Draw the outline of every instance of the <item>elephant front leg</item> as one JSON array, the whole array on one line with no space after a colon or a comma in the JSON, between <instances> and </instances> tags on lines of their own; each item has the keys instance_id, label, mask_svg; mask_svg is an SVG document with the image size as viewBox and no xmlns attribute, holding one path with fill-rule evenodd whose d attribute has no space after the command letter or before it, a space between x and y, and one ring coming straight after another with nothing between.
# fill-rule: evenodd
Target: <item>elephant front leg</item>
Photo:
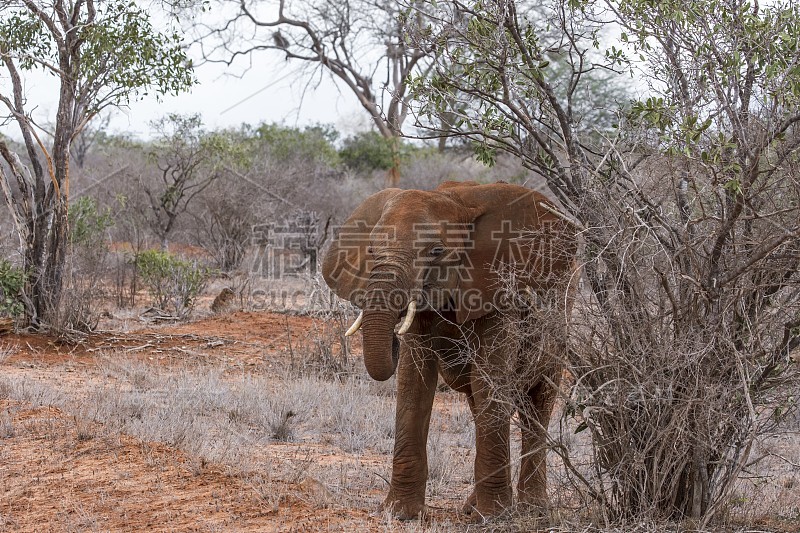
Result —
<instances>
[{"instance_id":1,"label":"elephant front leg","mask_svg":"<svg viewBox=\"0 0 800 533\"><path fill-rule=\"evenodd\" d=\"M425 493L428 474L427 459L427 438L432 407L437 381L437 368L433 354L425 350L410 350L403 342L397 373L397 399L393 464L389 494L383 504L382 509L390 509L395 517L401 519L414 519L425 515Z\"/></svg>"},{"instance_id":2,"label":"elephant front leg","mask_svg":"<svg viewBox=\"0 0 800 533\"><path fill-rule=\"evenodd\" d=\"M469 498L467 507L473 505L472 516L477 520L498 515L512 504L512 496L510 466L510 413L508 407L490 398L488 383L481 379L473 379L472 387L472 398L476 432L475 481L474 494Z\"/></svg>"}]
</instances>

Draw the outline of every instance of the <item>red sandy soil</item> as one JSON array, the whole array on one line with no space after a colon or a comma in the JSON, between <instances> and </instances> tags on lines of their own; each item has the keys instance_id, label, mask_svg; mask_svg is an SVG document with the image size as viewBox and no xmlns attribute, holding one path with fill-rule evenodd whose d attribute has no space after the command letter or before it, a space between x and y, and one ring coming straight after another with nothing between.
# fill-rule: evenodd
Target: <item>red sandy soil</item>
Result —
<instances>
[{"instance_id":1,"label":"red sandy soil","mask_svg":"<svg viewBox=\"0 0 800 533\"><path fill-rule=\"evenodd\" d=\"M237 472L229 466L211 464L160 443L145 442L86 422L50 406L34 408L4 398L0 390L0 533L23 531L352 531L406 530L403 525L334 498L323 484L309 477L294 482L261 479L258 474ZM50 338L27 334L0 336L0 370L8 376L57 375L57 379L70 385L103 378L97 366L110 356L157 365L223 365L226 370L267 373L291 363L293 350L301 349L310 332L326 326L321 319L264 312L240 312L179 324L145 325L133 332L100 332L77 343L66 343ZM450 523L447 531L464 530L456 515L455 499L443 502L446 508L433 508L434 524ZM272 449L275 455L314 454L314 445L279 444ZM343 459L320 446L312 460L337 469ZM768 531L800 531L798 524L777 519L761 526ZM410 524L411 531L425 529L424 525ZM385 457L375 456L364 461L389 460Z\"/></svg>"},{"instance_id":2,"label":"red sandy soil","mask_svg":"<svg viewBox=\"0 0 800 533\"><path fill-rule=\"evenodd\" d=\"M53 407L34 408L0 397L0 531L383 531L381 516L328 501L327 489L310 477L293 484L280 481L264 482L258 475L237 473L229 467L207 463L162 444L145 442L81 421ZM264 368L284 364L290 336L295 343L317 325L313 318L277 314L245 312L213 317L187 324L148 327L131 333L98 333L76 345L30 334L8 335L0 338L0 347L10 354L0 365L7 376L26 372L65 372L64 381L88 379L106 353L156 364L186 363L187 358L201 364L222 362L234 366L257 365Z\"/></svg>"},{"instance_id":3,"label":"red sandy soil","mask_svg":"<svg viewBox=\"0 0 800 533\"><path fill-rule=\"evenodd\" d=\"M284 496L277 502L271 501L268 494L262 494L258 485L243 477L226 474L222 468L212 465L203 465L164 445L141 442L124 435L106 436L94 435L92 428L81 427L79 432L74 419L51 407L16 411L11 422L14 428L13 435L5 438L0 456L3 465L0 476L0 530L16 531L93 530L110 531L186 531L201 530L300 531L336 528L335 521L362 522L363 527L370 528L367 512L355 510L328 510L323 517L303 499L308 491L301 483L295 490L296 496ZM0 401L0 409L5 410L14 405Z\"/></svg>"},{"instance_id":4,"label":"red sandy soil","mask_svg":"<svg viewBox=\"0 0 800 533\"><path fill-rule=\"evenodd\" d=\"M176 358L215 358L215 348L223 347L218 357L235 357L238 364L245 365L277 358L288 351L290 338L294 346L300 343L314 327L321 327L322 321L310 317L276 313L254 312L238 312L227 315L214 316L190 323L150 326L128 333L100 332L74 342L67 342L52 338L29 334L8 335L1 338L5 344L14 347L13 354L5 361L6 365L25 360L29 364L47 366L61 364L67 361L88 364L96 364L98 352L121 350L125 353L152 361L172 361Z\"/></svg>"}]
</instances>

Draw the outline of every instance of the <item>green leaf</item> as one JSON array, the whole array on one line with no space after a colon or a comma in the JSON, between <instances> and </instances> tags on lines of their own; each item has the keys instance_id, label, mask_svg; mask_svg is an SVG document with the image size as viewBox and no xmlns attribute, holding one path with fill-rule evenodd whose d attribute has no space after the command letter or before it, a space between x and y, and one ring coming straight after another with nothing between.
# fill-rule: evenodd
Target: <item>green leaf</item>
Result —
<instances>
[{"instance_id":1,"label":"green leaf","mask_svg":"<svg viewBox=\"0 0 800 533\"><path fill-rule=\"evenodd\" d=\"M731 179L726 182L723 186L729 193L737 195L742 193L741 182L737 179Z\"/></svg>"}]
</instances>

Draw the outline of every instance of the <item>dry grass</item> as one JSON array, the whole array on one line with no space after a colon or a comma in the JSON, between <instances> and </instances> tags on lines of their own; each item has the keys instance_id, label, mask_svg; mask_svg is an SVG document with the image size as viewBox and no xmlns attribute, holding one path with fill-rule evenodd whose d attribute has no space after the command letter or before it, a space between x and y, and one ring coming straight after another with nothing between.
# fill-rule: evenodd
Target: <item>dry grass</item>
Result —
<instances>
[{"instance_id":1,"label":"dry grass","mask_svg":"<svg viewBox=\"0 0 800 533\"><path fill-rule=\"evenodd\" d=\"M211 463L223 465L230 473L264 485L264 493L277 502L286 491L283 482L312 487L311 497L319 505L329 505L329 500L351 508L376 509L390 474L390 457L394 436L394 397L379 386L355 377L344 382L306 376L301 378L267 377L244 373L228 374L218 367L191 367L161 368L138 362L124 361L110 353L100 368L100 375L79 385L61 381L55 373L13 379L0 376L0 388L4 397L33 406L56 406L74 419L78 440L109 438L122 432L146 442L160 442L191 454L198 472ZM463 423L464 412L457 410L456 423L445 413L433 422L432 433L439 436L432 443L432 455L441 463L433 468L430 497L463 499L470 488L465 483L471 470L470 427ZM456 454L447 449L452 442L461 442L461 456L453 463ZM14 432L0 417L0 434ZM317 484L325 489L320 492L312 488Z\"/></svg>"},{"instance_id":2,"label":"dry grass","mask_svg":"<svg viewBox=\"0 0 800 533\"><path fill-rule=\"evenodd\" d=\"M145 442L159 442L188 453L197 476L215 465L248 484L270 508L283 504L299 490L305 502L317 509L375 509L387 491L394 437L394 381L378 383L365 378L363 368L348 360L348 371L340 373L319 357L315 347L325 345L308 334L308 340L294 345L297 361L307 361L302 367L288 365L266 375L262 367L250 372L219 359L165 366L129 358L130 353L109 351L99 356L100 364L89 371L66 375L62 370L75 370L74 364L44 369L33 368L0 377L0 399L16 400L29 407L56 406L73 419L77 442L112 442L124 433ZM472 463L474 459L474 430L469 410L462 396L451 392L438 392L428 444L429 467L428 502L435 511L431 523L401 523L381 515L381 529L388 531L468 531L472 528L457 521L457 511L472 488ZM800 524L800 500L796 489L800 480L800 447L796 432L762 440L754 456L762 459L749 467L737 486L725 518L726 530L744 530L746 524L772 524L761 529L791 531L791 524ZM579 500L571 477L558 454L552 452L548 458L552 507L549 531L686 531L690 525L636 522L603 529L603 518L594 505ZM591 476L591 445L586 432L576 434L576 421L555 415L549 429L552 438L587 475ZM544 524L512 509L508 514L482 526L481 531L532 531ZM20 430L9 411L0 413L0 440L14 437ZM95 528L88 510L84 521L79 507L67 510L76 530ZM511 457L518 457L519 435L516 429ZM336 328L321 331L325 338L335 337Z\"/></svg>"},{"instance_id":3,"label":"dry grass","mask_svg":"<svg viewBox=\"0 0 800 533\"><path fill-rule=\"evenodd\" d=\"M79 386L59 380L56 372L48 378L0 378L0 396L33 406L56 406L74 418L78 440L109 439L123 432L145 441L161 442L189 453L199 474L212 463L224 465L229 472L244 479L276 505L286 497L285 482L301 486L312 504L319 507L375 508L386 490L393 439L394 397L382 387L354 376L346 381L315 377L267 376L244 373L227 373L220 367L158 367L108 354L99 368L101 374ZM763 442L759 450L762 458L739 484L727 518L733 530L736 524L755 524L770 520L800 523L797 488L800 478L800 447L796 438L781 436ZM471 491L474 430L466 403L457 393L439 393L429 440L429 503L454 519L461 500ZM639 531L686 530L681 525L633 523L619 530L587 527L601 519L574 500L574 492L557 455L550 454L550 480L554 506L551 521L561 525L549 531ZM543 525L530 517L513 511L483 527L484 531L528 531ZM462 531L469 528L450 519L424 524L394 522L385 517L387 531ZM550 429L575 457L589 454L584 435L572 435L575 427L560 427L564 420L555 419ZM0 414L0 439L14 436L16 431L8 412ZM81 514L73 509L70 515L76 520Z\"/></svg>"}]
</instances>

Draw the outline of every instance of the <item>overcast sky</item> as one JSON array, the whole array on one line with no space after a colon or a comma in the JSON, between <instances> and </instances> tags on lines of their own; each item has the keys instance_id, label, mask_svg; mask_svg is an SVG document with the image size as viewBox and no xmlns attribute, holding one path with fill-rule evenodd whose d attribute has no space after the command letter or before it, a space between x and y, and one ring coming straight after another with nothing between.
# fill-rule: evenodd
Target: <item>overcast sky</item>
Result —
<instances>
[{"instance_id":1,"label":"overcast sky","mask_svg":"<svg viewBox=\"0 0 800 533\"><path fill-rule=\"evenodd\" d=\"M242 67L231 70L222 65L214 64L201 65L195 70L199 83L189 93L174 97L165 97L160 103L153 97L131 105L129 109L118 112L112 123L112 128L130 131L140 136L147 136L150 130L149 123L169 112L190 113L201 113L208 128L236 126L245 123L275 122L291 126L302 126L319 123L332 124L344 135L369 128L370 124L366 113L361 109L353 95L339 90L325 71L309 84L308 76L300 73L295 63L288 63L271 54L263 53L254 57L254 65L242 73Z\"/></svg>"},{"instance_id":2,"label":"overcast sky","mask_svg":"<svg viewBox=\"0 0 800 533\"><path fill-rule=\"evenodd\" d=\"M318 123L333 124L343 136L371 128L369 120L351 93L339 91L326 72L317 76L312 85L306 88L309 79L298 72L296 63L288 63L276 54L262 53L253 57L252 66L243 63L232 68L217 64L200 65L194 70L199 83L189 92L175 97L163 97L160 103L153 95L134 103L127 108L114 111L110 129L116 133L129 133L141 138L148 138L152 133L149 123L171 112L186 114L200 113L208 129L235 126L245 123L273 122L291 126L303 126ZM26 73L26 95L28 99L28 109L35 109L34 114L37 120L45 122L54 120L58 94L58 86L54 77L39 73ZM12 125L0 126L0 132L20 139L17 127Z\"/></svg>"}]
</instances>

